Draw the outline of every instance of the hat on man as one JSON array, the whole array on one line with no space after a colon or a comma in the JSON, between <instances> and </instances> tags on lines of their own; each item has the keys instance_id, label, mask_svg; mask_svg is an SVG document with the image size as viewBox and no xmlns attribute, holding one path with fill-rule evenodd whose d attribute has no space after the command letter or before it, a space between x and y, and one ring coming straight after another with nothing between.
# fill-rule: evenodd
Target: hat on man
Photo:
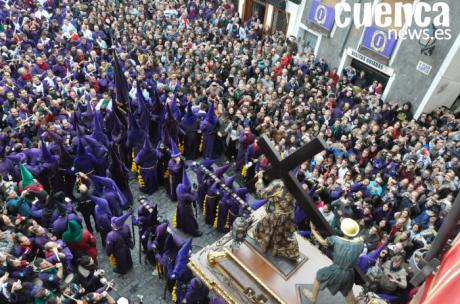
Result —
<instances>
[{"instance_id":1,"label":"hat on man","mask_svg":"<svg viewBox=\"0 0 460 304\"><path fill-rule=\"evenodd\" d=\"M359 224L354 220L350 218L344 218L341 223L341 225L340 227L342 231L346 236L350 237L354 237L359 234L360 229Z\"/></svg>"}]
</instances>

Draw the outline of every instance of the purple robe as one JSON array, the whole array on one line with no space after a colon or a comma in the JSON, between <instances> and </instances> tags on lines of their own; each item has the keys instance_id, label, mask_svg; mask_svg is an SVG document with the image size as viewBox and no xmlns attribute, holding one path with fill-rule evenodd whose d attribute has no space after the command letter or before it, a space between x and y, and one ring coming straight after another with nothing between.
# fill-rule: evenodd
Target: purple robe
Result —
<instances>
[{"instance_id":1,"label":"purple robe","mask_svg":"<svg viewBox=\"0 0 460 304\"><path fill-rule=\"evenodd\" d=\"M195 304L206 303L210 299L208 298L209 290L204 283L202 283L198 278L195 277L189 282L185 296L186 302L186 303L191 304Z\"/></svg>"},{"instance_id":2,"label":"purple robe","mask_svg":"<svg viewBox=\"0 0 460 304\"><path fill-rule=\"evenodd\" d=\"M133 264L130 250L133 248L133 244L132 239L130 228L126 224L119 230L113 230L107 235L106 242L106 251L109 256L112 255L115 257L116 263L116 267L114 271L121 274L125 274L132 268Z\"/></svg>"},{"instance_id":3,"label":"purple robe","mask_svg":"<svg viewBox=\"0 0 460 304\"><path fill-rule=\"evenodd\" d=\"M201 137L198 132L200 123L196 120L190 124L186 124L183 122L180 127L184 130L184 156L188 159L193 160L199 157L199 148Z\"/></svg>"},{"instance_id":4,"label":"purple robe","mask_svg":"<svg viewBox=\"0 0 460 304\"><path fill-rule=\"evenodd\" d=\"M189 234L193 235L197 235L198 231L198 224L195 218L193 207L193 205L196 199L196 193L192 192L193 193L182 191L180 185L179 185L176 190L178 202L176 213L176 223L177 223L176 227Z\"/></svg>"},{"instance_id":5,"label":"purple robe","mask_svg":"<svg viewBox=\"0 0 460 304\"><path fill-rule=\"evenodd\" d=\"M155 149L147 150L143 149L139 151L134 160L139 167L139 173L141 176L144 184L140 187L140 191L148 195L153 194L158 188L157 166L158 160L162 155Z\"/></svg>"},{"instance_id":6,"label":"purple robe","mask_svg":"<svg viewBox=\"0 0 460 304\"><path fill-rule=\"evenodd\" d=\"M68 214L65 216L60 216L55 220L54 221L52 225L53 230L53 234L57 236L60 236L66 231L68 222L71 220L77 221L81 226L82 222L82 221L80 217L79 218L76 214L70 213L72 214Z\"/></svg>"},{"instance_id":7,"label":"purple robe","mask_svg":"<svg viewBox=\"0 0 460 304\"><path fill-rule=\"evenodd\" d=\"M228 232L234 220L238 214L239 205L225 192L219 204L218 214L216 214L217 218L217 222L214 226L218 231L223 232Z\"/></svg>"},{"instance_id":8,"label":"purple robe","mask_svg":"<svg viewBox=\"0 0 460 304\"><path fill-rule=\"evenodd\" d=\"M113 215L117 217L122 215L123 211L122 204L118 195L118 194L113 191L106 188L104 190L104 197L109 203L110 209Z\"/></svg>"},{"instance_id":9,"label":"purple robe","mask_svg":"<svg viewBox=\"0 0 460 304\"><path fill-rule=\"evenodd\" d=\"M173 201L177 201L177 197L176 190L177 186L182 182L182 173L183 163L181 160L178 164L174 159L170 159L168 163L169 178L168 189L168 194L171 200Z\"/></svg>"},{"instance_id":10,"label":"purple robe","mask_svg":"<svg viewBox=\"0 0 460 304\"><path fill-rule=\"evenodd\" d=\"M208 191L205 197L203 204L203 212L205 219L206 224L213 226L211 225L213 225L217 215L217 207L219 204L220 198L220 194L215 188L211 187Z\"/></svg>"},{"instance_id":11,"label":"purple robe","mask_svg":"<svg viewBox=\"0 0 460 304\"><path fill-rule=\"evenodd\" d=\"M203 157L209 159L214 159L215 149L217 137L217 129L215 124L212 124L205 120L201 124L201 128L200 126L203 136Z\"/></svg>"},{"instance_id":12,"label":"purple robe","mask_svg":"<svg viewBox=\"0 0 460 304\"><path fill-rule=\"evenodd\" d=\"M96 205L95 210L96 227L101 236L102 244L105 245L106 243L106 238L108 234L111 230L111 214L107 211L109 210L105 210L98 205Z\"/></svg>"}]
</instances>

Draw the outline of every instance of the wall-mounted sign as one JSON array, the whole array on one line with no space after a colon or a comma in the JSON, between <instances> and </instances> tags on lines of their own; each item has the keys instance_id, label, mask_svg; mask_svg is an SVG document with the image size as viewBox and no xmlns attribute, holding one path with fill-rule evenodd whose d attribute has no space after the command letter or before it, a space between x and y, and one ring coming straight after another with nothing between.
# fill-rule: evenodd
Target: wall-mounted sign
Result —
<instances>
[{"instance_id":1,"label":"wall-mounted sign","mask_svg":"<svg viewBox=\"0 0 460 304\"><path fill-rule=\"evenodd\" d=\"M394 71L393 69L365 55L353 49L349 48L347 50L347 55L360 61L372 67L389 76L393 75Z\"/></svg>"},{"instance_id":2,"label":"wall-mounted sign","mask_svg":"<svg viewBox=\"0 0 460 304\"><path fill-rule=\"evenodd\" d=\"M362 46L378 54L387 58L390 58L393 52L396 45L397 39L394 35L389 35L388 31L374 26L366 27L362 43Z\"/></svg>"},{"instance_id":3,"label":"wall-mounted sign","mask_svg":"<svg viewBox=\"0 0 460 304\"><path fill-rule=\"evenodd\" d=\"M318 0L313 0L310 7L310 11L308 15L308 20L310 23L314 23L326 30L331 31L333 27L335 19L335 9L325 4Z\"/></svg>"},{"instance_id":4,"label":"wall-mounted sign","mask_svg":"<svg viewBox=\"0 0 460 304\"><path fill-rule=\"evenodd\" d=\"M426 75L429 75L432 69L432 66L422 61L419 61L416 69L420 72Z\"/></svg>"}]
</instances>

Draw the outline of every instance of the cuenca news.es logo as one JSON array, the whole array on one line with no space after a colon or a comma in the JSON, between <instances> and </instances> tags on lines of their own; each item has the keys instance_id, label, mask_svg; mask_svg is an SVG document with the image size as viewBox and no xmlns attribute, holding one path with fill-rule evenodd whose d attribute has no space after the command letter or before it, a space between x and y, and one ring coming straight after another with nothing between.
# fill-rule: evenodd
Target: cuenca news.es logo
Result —
<instances>
[{"instance_id":1,"label":"cuenca news.es logo","mask_svg":"<svg viewBox=\"0 0 460 304\"><path fill-rule=\"evenodd\" d=\"M450 26L450 9L448 4L444 2L438 2L431 4L425 2L409 3L397 2L393 5L386 3L356 3L353 5L343 2L335 5L335 22L338 27L347 28L352 22L356 28L374 26L387 29L389 35L401 40L409 39L413 40L428 39L434 36L438 40L450 40L452 37Z\"/></svg>"}]
</instances>

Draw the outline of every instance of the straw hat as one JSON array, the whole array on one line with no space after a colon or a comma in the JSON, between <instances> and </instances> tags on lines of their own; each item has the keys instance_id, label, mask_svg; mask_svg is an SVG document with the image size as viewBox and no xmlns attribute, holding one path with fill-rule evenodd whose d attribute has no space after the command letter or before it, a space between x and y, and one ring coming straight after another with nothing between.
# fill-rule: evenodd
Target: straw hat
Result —
<instances>
[{"instance_id":1,"label":"straw hat","mask_svg":"<svg viewBox=\"0 0 460 304\"><path fill-rule=\"evenodd\" d=\"M342 220L340 228L345 235L349 237L354 237L357 235L358 235L360 228L359 229L359 224L354 220L350 218L346 218Z\"/></svg>"}]
</instances>

